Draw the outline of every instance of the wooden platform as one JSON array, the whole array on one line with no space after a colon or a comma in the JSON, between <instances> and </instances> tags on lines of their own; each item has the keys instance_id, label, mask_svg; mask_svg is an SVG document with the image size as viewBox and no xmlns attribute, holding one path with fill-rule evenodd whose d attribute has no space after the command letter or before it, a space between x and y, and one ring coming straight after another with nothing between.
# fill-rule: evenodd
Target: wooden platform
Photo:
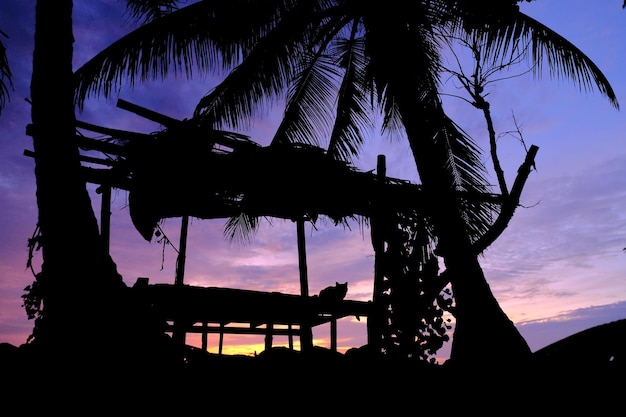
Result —
<instances>
[{"instance_id":1,"label":"wooden platform","mask_svg":"<svg viewBox=\"0 0 626 417\"><path fill-rule=\"evenodd\" d=\"M327 323L331 323L331 349L336 351L336 320L353 315L360 320L368 317L371 309L371 302L344 300L336 302L328 302L316 296L309 297L275 292L266 292L227 288L164 284L148 284L147 279L140 278L132 289L141 301L148 304L157 317L163 321L165 332L199 333L203 335L202 349L206 349L206 335L212 333L220 333L220 354L222 347L224 334L254 334L265 335L266 349L271 348L273 335L287 335L292 348L292 336L301 336L303 331Z\"/></svg>"}]
</instances>

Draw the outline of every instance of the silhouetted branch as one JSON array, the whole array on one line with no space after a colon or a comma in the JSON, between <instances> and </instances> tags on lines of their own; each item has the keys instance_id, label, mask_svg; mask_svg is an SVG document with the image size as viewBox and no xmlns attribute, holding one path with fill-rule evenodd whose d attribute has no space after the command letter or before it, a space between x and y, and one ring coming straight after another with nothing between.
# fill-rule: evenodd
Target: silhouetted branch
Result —
<instances>
[{"instance_id":1,"label":"silhouetted branch","mask_svg":"<svg viewBox=\"0 0 626 417\"><path fill-rule=\"evenodd\" d=\"M481 110L486 121L490 147L490 152L494 171L497 177L502 200L501 208L498 216L487 232L478 239L472 246L476 254L481 253L498 238L508 225L518 205L523 187L534 164L534 159L539 147L533 146L527 150L526 159L520 167L512 188L509 192L497 152L497 137L490 109L490 104L486 99L485 87L496 81L492 78L494 74L506 68L519 63L527 46L505 63L488 63L489 57L484 54L481 47L476 40L468 41L461 39L456 39L471 51L474 62L474 67L471 75L466 75L462 67L460 59L453 51L459 70L445 69L458 80L469 95L471 100L462 98L476 108ZM521 139L519 128L515 120L518 133ZM525 145L522 138L522 143L525 149Z\"/></svg>"},{"instance_id":2,"label":"silhouetted branch","mask_svg":"<svg viewBox=\"0 0 626 417\"><path fill-rule=\"evenodd\" d=\"M459 70L445 69L451 74L456 77L471 98L471 100L460 97L482 112L486 122L489 137L490 151L494 171L498 181L500 192L506 200L509 193L504 174L497 153L497 139L494 125L490 110L490 105L486 98L488 94L484 92L488 85L497 81L513 77L515 76L492 79L493 75L503 70L520 62L527 47L522 48L520 52L511 58L508 62L502 63L488 62L489 57L484 54L481 47L475 39L470 42L464 39L454 38L471 51L474 62L474 67L471 75L466 75L463 70L461 62L451 46L452 54L456 60Z\"/></svg>"},{"instance_id":3,"label":"silhouetted branch","mask_svg":"<svg viewBox=\"0 0 626 417\"><path fill-rule=\"evenodd\" d=\"M501 210L496 220L487 233L486 233L473 244L474 253L481 253L498 238L508 225L519 203L522 191L529 174L534 165L534 159L538 150L537 145L531 145L526 155L525 161L520 167L509 196L503 202Z\"/></svg>"}]
</instances>

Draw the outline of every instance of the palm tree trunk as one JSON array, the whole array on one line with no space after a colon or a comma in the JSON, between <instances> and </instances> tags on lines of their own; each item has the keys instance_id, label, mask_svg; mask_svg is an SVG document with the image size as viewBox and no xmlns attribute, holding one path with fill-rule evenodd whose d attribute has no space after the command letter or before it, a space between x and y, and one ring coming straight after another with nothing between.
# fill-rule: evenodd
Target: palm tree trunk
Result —
<instances>
[{"instance_id":1,"label":"palm tree trunk","mask_svg":"<svg viewBox=\"0 0 626 417\"><path fill-rule=\"evenodd\" d=\"M106 325L117 321L109 314L118 303L120 291L124 285L101 240L97 222L80 168L79 153L75 139L74 88L72 69L73 41L72 18L72 0L47 1L39 0L36 4L35 42L31 86L32 112L32 133L35 156L35 173L37 189L38 220L42 236L42 271L38 279L43 289L43 318L35 335L39 342L52 350L66 351L67 347L102 343L97 334L113 330Z\"/></svg>"},{"instance_id":2,"label":"palm tree trunk","mask_svg":"<svg viewBox=\"0 0 626 417\"><path fill-rule=\"evenodd\" d=\"M467 256L453 252L445 257L448 273L452 284L456 307L455 315L456 321L450 359L452 363L462 366L501 367L506 365L515 366L522 365L529 359L531 351L527 344L513 323L502 309L493 294L486 280L482 269L476 256L468 252Z\"/></svg>"},{"instance_id":3,"label":"palm tree trunk","mask_svg":"<svg viewBox=\"0 0 626 417\"><path fill-rule=\"evenodd\" d=\"M450 362L462 366L484 366L490 363L501 365L504 361L511 364L527 361L531 352L526 342L493 295L478 260L478 255L472 247L460 206L451 184L455 184L451 175L445 168L448 156L444 147L436 145L433 138L444 109L434 106L435 110L416 109L411 99L398 103L419 174L427 204L428 214L434 225L438 240L438 254L443 257L446 267L445 273L452 286L455 302L455 314L456 322L451 353ZM423 114L427 110L431 114Z\"/></svg>"}]
</instances>

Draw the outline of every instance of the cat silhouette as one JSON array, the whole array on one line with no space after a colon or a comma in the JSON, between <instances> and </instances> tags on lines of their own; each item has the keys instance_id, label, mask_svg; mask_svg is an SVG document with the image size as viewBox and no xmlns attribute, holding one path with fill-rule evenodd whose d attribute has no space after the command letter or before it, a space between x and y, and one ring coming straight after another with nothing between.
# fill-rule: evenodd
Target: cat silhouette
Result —
<instances>
[{"instance_id":1,"label":"cat silhouette","mask_svg":"<svg viewBox=\"0 0 626 417\"><path fill-rule=\"evenodd\" d=\"M347 293L348 287L348 282L342 283L336 282L335 286L329 286L323 289L319 293L319 299L325 302L334 303L342 301L345 297Z\"/></svg>"}]
</instances>

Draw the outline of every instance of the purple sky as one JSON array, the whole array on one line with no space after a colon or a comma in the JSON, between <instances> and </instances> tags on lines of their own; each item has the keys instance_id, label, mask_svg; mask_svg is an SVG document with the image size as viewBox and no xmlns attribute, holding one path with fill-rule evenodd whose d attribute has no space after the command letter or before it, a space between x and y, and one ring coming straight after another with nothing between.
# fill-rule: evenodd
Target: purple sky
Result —
<instances>
[{"instance_id":1,"label":"purple sky","mask_svg":"<svg viewBox=\"0 0 626 417\"><path fill-rule=\"evenodd\" d=\"M534 350L588 327L626 318L626 222L626 117L596 91L580 92L570 81L525 76L494 83L488 95L500 140L501 158L510 184L525 155L522 145L507 132L515 130L514 115L527 145L538 145L537 170L531 173L522 196L522 205L502 237L486 251L481 261L493 292ZM24 343L34 324L28 321L19 297L34 278L27 268L27 240L34 232L37 216L33 160L22 155L33 146L24 129L31 117L28 103L35 0L0 3L0 28L11 37L5 41L16 88L0 120L0 342ZM285 221L262 222L259 232L249 245L229 244L222 236L225 221L190 220L185 280L187 284L299 293L295 224ZM580 0L561 2L539 0L522 6L523 11L560 33L587 54L601 69L613 85L621 105L626 106L626 14L618 0L592 3ZM349 282L348 299L371 300L374 255L367 231L355 223L350 230L323 221L316 228L306 227L310 294L336 282ZM111 240L111 253L126 283L132 285L139 276L149 277L151 282L173 283L176 253L171 246L142 240L131 224L126 206L127 196L122 191L113 193ZM119 1L75 1L75 61L77 66L131 29ZM118 97L177 118L189 118L197 101L215 85L210 76L189 81L171 77L164 82L153 82L131 89L125 86ZM387 154L388 175L415 181L415 167L405 142L373 135L357 165L363 170L375 170L377 154ZM77 115L80 120L120 129L149 132L160 127L116 107L116 98L89 100L84 112ZM486 150L486 132L481 114L459 99L446 98L448 112ZM365 344L365 322L343 319L338 330L340 349ZM256 119L246 134L261 144L268 144L280 114L280 108L265 117ZM262 338L225 337L225 345L242 354L262 350ZM169 219L161 226L173 245L178 247L179 219ZM317 344L328 346L328 327L321 327L314 332ZM94 208L99 213L100 198L91 185ZM215 351L216 340L209 337L209 349ZM40 257L35 257L35 268L40 266ZM523 66L507 75L523 71ZM447 84L451 93L455 85Z\"/></svg>"}]
</instances>

